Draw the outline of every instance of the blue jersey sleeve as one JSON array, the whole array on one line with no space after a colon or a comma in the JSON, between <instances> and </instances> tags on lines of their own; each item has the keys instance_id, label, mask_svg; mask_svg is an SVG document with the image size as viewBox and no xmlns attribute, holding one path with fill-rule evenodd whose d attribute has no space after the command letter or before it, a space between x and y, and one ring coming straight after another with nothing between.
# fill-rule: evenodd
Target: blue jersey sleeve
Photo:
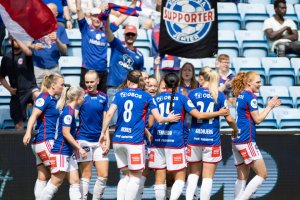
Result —
<instances>
[{"instance_id":1,"label":"blue jersey sleeve","mask_svg":"<svg viewBox=\"0 0 300 200\"><path fill-rule=\"evenodd\" d=\"M151 114L151 111L156 108L157 108L157 106L156 102L154 98L151 97L148 99L149 109L150 112L147 113Z\"/></svg>"},{"instance_id":2,"label":"blue jersey sleeve","mask_svg":"<svg viewBox=\"0 0 300 200\"><path fill-rule=\"evenodd\" d=\"M249 98L247 99L247 103L249 107L250 112L257 110L258 110L257 98L255 96L249 95Z\"/></svg>"},{"instance_id":3,"label":"blue jersey sleeve","mask_svg":"<svg viewBox=\"0 0 300 200\"><path fill-rule=\"evenodd\" d=\"M185 111L189 113L194 109L196 109L194 105L190 99L183 95L181 95L181 100L184 106L184 109L187 110Z\"/></svg>"},{"instance_id":4,"label":"blue jersey sleeve","mask_svg":"<svg viewBox=\"0 0 300 200\"><path fill-rule=\"evenodd\" d=\"M126 52L125 49L125 48L122 43L118 38L114 37L114 39L110 42L109 43L111 48L114 48L121 52Z\"/></svg>"},{"instance_id":5,"label":"blue jersey sleeve","mask_svg":"<svg viewBox=\"0 0 300 200\"><path fill-rule=\"evenodd\" d=\"M61 116L62 120L62 126L69 127L71 127L73 119L73 116L69 114L67 107L66 106L61 115L63 116Z\"/></svg>"},{"instance_id":6,"label":"blue jersey sleeve","mask_svg":"<svg viewBox=\"0 0 300 200\"><path fill-rule=\"evenodd\" d=\"M89 25L88 24L85 18L84 18L80 20L78 20L79 28L79 29L82 34L86 33L87 30Z\"/></svg>"},{"instance_id":7,"label":"blue jersey sleeve","mask_svg":"<svg viewBox=\"0 0 300 200\"><path fill-rule=\"evenodd\" d=\"M112 32L116 32L119 28L119 26L118 26L113 22L114 23L110 23L110 28Z\"/></svg>"},{"instance_id":8,"label":"blue jersey sleeve","mask_svg":"<svg viewBox=\"0 0 300 200\"><path fill-rule=\"evenodd\" d=\"M37 98L34 104L34 107L37 108L43 112L47 109L50 99L49 97L48 99L49 96L45 94L40 94Z\"/></svg>"},{"instance_id":9,"label":"blue jersey sleeve","mask_svg":"<svg viewBox=\"0 0 300 200\"><path fill-rule=\"evenodd\" d=\"M65 44L69 44L69 40L67 36L67 34L65 28L60 25L58 25L57 34L57 36L62 43Z\"/></svg>"}]
</instances>

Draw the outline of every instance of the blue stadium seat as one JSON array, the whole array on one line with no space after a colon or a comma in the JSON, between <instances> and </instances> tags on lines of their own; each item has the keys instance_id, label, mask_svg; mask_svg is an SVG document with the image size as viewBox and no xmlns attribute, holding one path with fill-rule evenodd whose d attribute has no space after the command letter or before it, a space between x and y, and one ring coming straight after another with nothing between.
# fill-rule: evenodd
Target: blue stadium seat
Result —
<instances>
[{"instance_id":1,"label":"blue stadium seat","mask_svg":"<svg viewBox=\"0 0 300 200\"><path fill-rule=\"evenodd\" d=\"M235 38L234 32L230 30L219 30L218 33L218 54L222 54L223 53L227 54L231 57L238 57L239 55L239 48L237 40Z\"/></svg>"},{"instance_id":2,"label":"blue stadium seat","mask_svg":"<svg viewBox=\"0 0 300 200\"><path fill-rule=\"evenodd\" d=\"M236 38L239 44L240 50L240 55L247 57L256 57L260 58L264 57L268 55L268 44L265 36L263 31L249 30L238 30L236 31L235 32Z\"/></svg>"},{"instance_id":3,"label":"blue stadium seat","mask_svg":"<svg viewBox=\"0 0 300 200\"><path fill-rule=\"evenodd\" d=\"M70 43L68 47L68 53L67 51L68 56L80 56L82 55L81 48L81 33L79 29L66 29L67 35L69 39Z\"/></svg>"},{"instance_id":4,"label":"blue stadium seat","mask_svg":"<svg viewBox=\"0 0 300 200\"><path fill-rule=\"evenodd\" d=\"M5 86L1 85L0 86L0 105L9 105L10 103L11 95L7 89L3 87Z\"/></svg>"},{"instance_id":5,"label":"blue stadium seat","mask_svg":"<svg viewBox=\"0 0 300 200\"><path fill-rule=\"evenodd\" d=\"M284 83L285 86L288 86L295 85L296 81L295 80L295 73L293 68L291 68L290 62L288 58L284 57L264 57L266 58L262 58L262 65L266 70L266 72L268 76L268 84L275 85L281 85Z\"/></svg>"},{"instance_id":6,"label":"blue stadium seat","mask_svg":"<svg viewBox=\"0 0 300 200\"><path fill-rule=\"evenodd\" d=\"M272 0L248 0L245 2L250 3L259 4L257 3L261 4L271 4L272 2Z\"/></svg>"},{"instance_id":7,"label":"blue stadium seat","mask_svg":"<svg viewBox=\"0 0 300 200\"><path fill-rule=\"evenodd\" d=\"M265 107L264 100L262 96L257 96L257 103L259 108L264 108Z\"/></svg>"},{"instance_id":8,"label":"blue stadium seat","mask_svg":"<svg viewBox=\"0 0 300 200\"><path fill-rule=\"evenodd\" d=\"M294 102L294 108L299 108L300 106L300 86L291 86L290 85L289 90L290 97L292 97Z\"/></svg>"},{"instance_id":9,"label":"blue stadium seat","mask_svg":"<svg viewBox=\"0 0 300 200\"><path fill-rule=\"evenodd\" d=\"M300 2L299 0L286 0L286 3L289 4L299 4Z\"/></svg>"},{"instance_id":10,"label":"blue stadium seat","mask_svg":"<svg viewBox=\"0 0 300 200\"><path fill-rule=\"evenodd\" d=\"M217 3L218 15L218 30L240 30L241 26L241 19L240 14L239 14L235 3L231 3L227 2L225 3L219 2Z\"/></svg>"},{"instance_id":11,"label":"blue stadium seat","mask_svg":"<svg viewBox=\"0 0 300 200\"><path fill-rule=\"evenodd\" d=\"M274 116L276 119L279 125L279 128L283 128L288 129L286 128L293 129L299 129L300 127L300 111L299 109L291 108L286 108L279 106L281 107L274 108Z\"/></svg>"},{"instance_id":12,"label":"blue stadium seat","mask_svg":"<svg viewBox=\"0 0 300 200\"><path fill-rule=\"evenodd\" d=\"M216 58L204 58L200 60L202 60L202 64L203 68L204 66L208 66L212 68L215 68L216 66Z\"/></svg>"},{"instance_id":13,"label":"blue stadium seat","mask_svg":"<svg viewBox=\"0 0 300 200\"><path fill-rule=\"evenodd\" d=\"M70 84L72 86L79 86L80 80L80 75L65 75L64 78L64 80L66 84Z\"/></svg>"},{"instance_id":14,"label":"blue stadium seat","mask_svg":"<svg viewBox=\"0 0 300 200\"><path fill-rule=\"evenodd\" d=\"M286 18L292 19L296 24L298 28L298 20L296 12L295 14L294 6L291 4L287 3L287 5L286 3L287 9L285 17ZM272 4L267 4L266 7L267 12L269 15L269 17L271 17L275 14L274 5Z\"/></svg>"},{"instance_id":15,"label":"blue stadium seat","mask_svg":"<svg viewBox=\"0 0 300 200\"><path fill-rule=\"evenodd\" d=\"M300 58L291 58L290 60L292 68L294 69L296 78L296 82L299 86L300 84Z\"/></svg>"},{"instance_id":16,"label":"blue stadium seat","mask_svg":"<svg viewBox=\"0 0 300 200\"><path fill-rule=\"evenodd\" d=\"M64 75L73 75L75 74L80 75L81 71L82 61L82 57L72 56L61 56L59 60L60 72Z\"/></svg>"},{"instance_id":17,"label":"blue stadium seat","mask_svg":"<svg viewBox=\"0 0 300 200\"><path fill-rule=\"evenodd\" d=\"M264 20L268 18L269 16L266 11L265 6L265 5L260 3L258 4L253 4L255 3L249 4L243 3L239 3L238 5L238 9L241 15L242 23L242 28L248 30L263 30L263 26Z\"/></svg>"},{"instance_id":18,"label":"blue stadium seat","mask_svg":"<svg viewBox=\"0 0 300 200\"><path fill-rule=\"evenodd\" d=\"M256 128L259 129L277 129L277 123L276 118L275 120L273 114L272 109L269 114L267 116L260 124L256 124ZM259 111L260 112L264 109L260 108Z\"/></svg>"},{"instance_id":19,"label":"blue stadium seat","mask_svg":"<svg viewBox=\"0 0 300 200\"><path fill-rule=\"evenodd\" d=\"M224 120L226 119L222 117L220 121L220 128L223 129L232 129L228 124L226 120Z\"/></svg>"},{"instance_id":20,"label":"blue stadium seat","mask_svg":"<svg viewBox=\"0 0 300 200\"><path fill-rule=\"evenodd\" d=\"M292 97L289 96L289 92L287 87L283 86L261 86L260 91L260 96L262 96L266 107L268 100L269 97L278 96L282 101L282 107L286 107L291 108L293 107L293 101Z\"/></svg>"},{"instance_id":21,"label":"blue stadium seat","mask_svg":"<svg viewBox=\"0 0 300 200\"><path fill-rule=\"evenodd\" d=\"M150 75L154 74L153 68L154 66L154 57L144 57L144 67L147 73Z\"/></svg>"},{"instance_id":22,"label":"blue stadium seat","mask_svg":"<svg viewBox=\"0 0 300 200\"><path fill-rule=\"evenodd\" d=\"M9 119L11 119L10 114L10 106L6 104L7 105L0 105L0 127L1 129L4 121L4 120Z\"/></svg>"}]
</instances>

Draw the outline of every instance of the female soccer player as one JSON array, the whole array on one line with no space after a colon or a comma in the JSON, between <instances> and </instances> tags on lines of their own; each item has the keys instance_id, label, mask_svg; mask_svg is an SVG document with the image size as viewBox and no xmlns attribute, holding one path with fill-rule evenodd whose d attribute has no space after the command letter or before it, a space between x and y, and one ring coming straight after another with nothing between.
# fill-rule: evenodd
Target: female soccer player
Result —
<instances>
[{"instance_id":1,"label":"female soccer player","mask_svg":"<svg viewBox=\"0 0 300 200\"><path fill-rule=\"evenodd\" d=\"M101 199L106 185L108 175L108 171L109 163L107 154L109 150L110 141L108 129L106 132L106 137L105 146L100 147L99 142L100 135L102 128L102 122L104 117L105 119L106 112L108 109L107 102L108 104L108 99L107 95L97 90L97 86L99 83L99 79L98 74L95 70L91 70L86 72L85 77L85 83L87 90L85 91L84 102L79 110L79 115L80 123L79 127L77 131L76 138L81 147L87 151L87 158L83 160L80 156L78 159L79 166L82 176L80 184L81 189L84 200L87 199L89 184L92 174L92 167L94 163L97 173L97 179L94 187L93 196L93 200Z\"/></svg>"},{"instance_id":2,"label":"female soccer player","mask_svg":"<svg viewBox=\"0 0 300 200\"><path fill-rule=\"evenodd\" d=\"M38 199L42 190L46 187L47 182L50 177L50 163L49 156L53 145L56 129L56 123L59 116L59 111L56 106L57 101L55 96L61 94L64 87L64 80L63 76L57 73L53 73L49 75L45 75L42 82L42 86L41 93L36 99L32 113L28 121L27 129L25 134L23 138L23 144L26 146L30 142L31 136L31 132L36 121L36 128L35 126L36 133L32 141L32 149L34 154L36 158L36 163L38 175L35 185L34 190L35 198Z\"/></svg>"},{"instance_id":3,"label":"female soccer player","mask_svg":"<svg viewBox=\"0 0 300 200\"><path fill-rule=\"evenodd\" d=\"M141 182L141 178L142 172L145 167L144 138L145 121L148 105L155 119L161 123L172 122L178 121L180 119L180 115L174 115L172 111L167 117L162 117L159 113L157 108L150 94L139 88L144 88L144 83L141 72L137 70L133 70L128 73L126 81L127 87L117 92L104 120L102 130L102 134L100 138L101 143L104 136L104 134L112 117L116 110L118 110L118 118L115 132L113 138L113 146L118 168L122 170L128 170L128 173L118 182L117 198L120 199L131 199L135 199L138 193L139 186Z\"/></svg>"},{"instance_id":4,"label":"female soccer player","mask_svg":"<svg viewBox=\"0 0 300 200\"><path fill-rule=\"evenodd\" d=\"M232 148L238 175L235 186L235 199L242 200L249 199L251 196L263 182L267 176L267 170L262 156L256 144L256 131L255 124L258 124L262 122L273 108L279 106L281 102L276 95L270 100L268 100L268 105L263 111L259 113L258 108L256 95L253 93L258 93L261 83L260 75L258 73L251 71L253 72L241 72L233 79L232 86L233 95L237 97L236 106L236 114L238 130L238 137L232 140ZM255 171L256 175L246 186L246 182L248 178L250 170L250 166Z\"/></svg>"},{"instance_id":5,"label":"female soccer player","mask_svg":"<svg viewBox=\"0 0 300 200\"><path fill-rule=\"evenodd\" d=\"M201 160L202 162L202 183L200 193L200 200L209 200L212 187L213 177L218 164L222 159L221 149L219 117L215 117L207 120L198 120L193 117L188 141L187 160L189 162L190 172L187 182L186 199L188 200L192 200L196 189L198 180L201 172ZM193 103L200 112L215 112L227 105L225 95L221 92L218 91L219 77L218 73L209 67L204 67L200 69L198 82L199 81L201 87L194 90L189 93L189 97ZM233 128L233 135L236 136L238 131L235 121L231 115L227 115L225 118L230 126Z\"/></svg>"},{"instance_id":6,"label":"female soccer player","mask_svg":"<svg viewBox=\"0 0 300 200\"><path fill-rule=\"evenodd\" d=\"M79 187L79 178L77 161L73 158L76 156L72 156L74 152L73 149L76 149L82 158L85 159L87 155L85 150L78 144L74 138L76 131L75 108L79 106L83 103L84 96L84 92L82 88L78 87L66 87L63 91L61 96L57 104L57 108L62 111L59 117L57 135L52 148L50 156L51 168L51 178L48 182L46 186L41 193L39 200L51 200L57 191L59 186L62 184L66 174L69 172L70 179L78 180L78 184L70 187L70 200L80 200L82 197Z\"/></svg>"},{"instance_id":7,"label":"female soccer player","mask_svg":"<svg viewBox=\"0 0 300 200\"><path fill-rule=\"evenodd\" d=\"M166 187L165 183L166 177L166 170L174 172L175 181L172 187L170 200L174 200L179 198L184 186L186 173L185 171L186 165L184 142L184 135L183 131L184 119L175 123L154 123L153 140L150 154L149 167L155 169L156 176L155 179L155 195L157 200L165 199L166 191ZM184 116L184 110L193 116L198 119L213 118L222 115L228 115L230 111L226 108L223 108L216 112L212 113L201 113L196 110L192 102L187 97L175 91L179 83L179 77L174 73L170 73L165 76L164 80L166 84L167 91L158 95L154 98L162 117L171 112L180 113Z\"/></svg>"}]
</instances>

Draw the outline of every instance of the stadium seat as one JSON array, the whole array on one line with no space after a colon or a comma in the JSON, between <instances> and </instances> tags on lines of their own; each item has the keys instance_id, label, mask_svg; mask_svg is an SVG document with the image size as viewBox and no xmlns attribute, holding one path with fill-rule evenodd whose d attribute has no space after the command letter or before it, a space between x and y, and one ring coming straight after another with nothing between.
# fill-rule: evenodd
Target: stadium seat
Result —
<instances>
[{"instance_id":1,"label":"stadium seat","mask_svg":"<svg viewBox=\"0 0 300 200\"><path fill-rule=\"evenodd\" d=\"M80 80L80 75L65 75L64 78L64 80L66 84L70 84L72 86L79 86Z\"/></svg>"},{"instance_id":2,"label":"stadium seat","mask_svg":"<svg viewBox=\"0 0 300 200\"><path fill-rule=\"evenodd\" d=\"M299 0L286 0L286 3L289 4L299 4L300 2Z\"/></svg>"},{"instance_id":3,"label":"stadium seat","mask_svg":"<svg viewBox=\"0 0 300 200\"><path fill-rule=\"evenodd\" d=\"M300 58L291 58L290 60L292 68L294 69L296 78L296 84L300 85Z\"/></svg>"},{"instance_id":4,"label":"stadium seat","mask_svg":"<svg viewBox=\"0 0 300 200\"><path fill-rule=\"evenodd\" d=\"M3 85L0 85L0 105L9 105L10 103L11 94L9 92Z\"/></svg>"},{"instance_id":5,"label":"stadium seat","mask_svg":"<svg viewBox=\"0 0 300 200\"><path fill-rule=\"evenodd\" d=\"M227 54L231 57L238 57L239 55L239 48L237 40L235 38L234 32L230 30L219 30L218 33L218 54L222 54L223 53Z\"/></svg>"},{"instance_id":6,"label":"stadium seat","mask_svg":"<svg viewBox=\"0 0 300 200\"><path fill-rule=\"evenodd\" d=\"M283 86L261 86L260 91L260 96L262 96L264 101L265 105L266 106L268 102L268 98L272 98L274 96L278 96L282 101L281 107L293 108L293 101L292 97L289 96L289 92L287 87Z\"/></svg>"},{"instance_id":7,"label":"stadium seat","mask_svg":"<svg viewBox=\"0 0 300 200\"><path fill-rule=\"evenodd\" d=\"M294 5L295 13L296 13L298 20L298 22L300 22L300 4L299 3ZM298 40L299 40L299 37L298 37ZM298 35L298 36L300 36Z\"/></svg>"},{"instance_id":8,"label":"stadium seat","mask_svg":"<svg viewBox=\"0 0 300 200\"><path fill-rule=\"evenodd\" d=\"M256 128L259 129L277 129L277 123L276 118L275 120L273 114L272 110L271 110L264 120L259 124L256 124ZM260 112L264 109L260 108L259 111Z\"/></svg>"},{"instance_id":9,"label":"stadium seat","mask_svg":"<svg viewBox=\"0 0 300 200\"><path fill-rule=\"evenodd\" d=\"M240 55L247 57L255 57L259 58L264 57L268 55L268 44L263 31L249 30L239 30L235 31L236 38L239 44L240 51Z\"/></svg>"},{"instance_id":10,"label":"stadium seat","mask_svg":"<svg viewBox=\"0 0 300 200\"><path fill-rule=\"evenodd\" d=\"M299 109L289 108L283 108L280 106L281 107L274 108L274 117L276 118L278 125L279 123L279 128L283 128L288 129L286 128L293 129L299 129L300 127L300 111Z\"/></svg>"},{"instance_id":11,"label":"stadium seat","mask_svg":"<svg viewBox=\"0 0 300 200\"><path fill-rule=\"evenodd\" d=\"M287 3L286 6L287 6L287 10L286 13L285 18L292 19L296 24L298 28L298 21L297 14L295 12L293 4ZM274 5L272 4L267 4L266 7L267 12L269 15L269 17L271 17L275 14Z\"/></svg>"},{"instance_id":12,"label":"stadium seat","mask_svg":"<svg viewBox=\"0 0 300 200\"><path fill-rule=\"evenodd\" d=\"M299 108L300 106L300 86L291 86L290 85L289 90L290 97L292 97L294 102L294 108Z\"/></svg>"},{"instance_id":13,"label":"stadium seat","mask_svg":"<svg viewBox=\"0 0 300 200\"><path fill-rule=\"evenodd\" d=\"M153 68L154 66L154 58L152 57L144 57L144 67L147 73L150 75L154 74Z\"/></svg>"},{"instance_id":14,"label":"stadium seat","mask_svg":"<svg viewBox=\"0 0 300 200\"><path fill-rule=\"evenodd\" d=\"M257 96L257 103L259 108L264 108L265 107L264 100L262 96Z\"/></svg>"},{"instance_id":15,"label":"stadium seat","mask_svg":"<svg viewBox=\"0 0 300 200\"><path fill-rule=\"evenodd\" d=\"M11 119L10 114L10 106L6 104L7 105L0 105L0 127L2 130L2 127L4 120L9 119Z\"/></svg>"},{"instance_id":16,"label":"stadium seat","mask_svg":"<svg viewBox=\"0 0 300 200\"><path fill-rule=\"evenodd\" d=\"M233 61L233 65L237 73L241 71L245 71L246 72L251 71L255 71L260 74L262 83L262 85L265 85L266 81L266 77L265 70L266 69L262 68L260 59L259 58L251 57L241 58L243 57L237 57L232 59Z\"/></svg>"},{"instance_id":17,"label":"stadium seat","mask_svg":"<svg viewBox=\"0 0 300 200\"><path fill-rule=\"evenodd\" d=\"M59 60L60 72L64 75L70 74L69 75L75 74L80 75L81 71L82 61L82 57L70 56L63 56L62 58L61 56Z\"/></svg>"},{"instance_id":18,"label":"stadium seat","mask_svg":"<svg viewBox=\"0 0 300 200\"><path fill-rule=\"evenodd\" d=\"M212 68L215 68L216 66L216 58L204 58L200 60L202 60L202 64L203 68L204 66L208 66Z\"/></svg>"},{"instance_id":19,"label":"stadium seat","mask_svg":"<svg viewBox=\"0 0 300 200\"><path fill-rule=\"evenodd\" d=\"M288 58L284 57L264 57L266 58L262 58L262 65L265 69L268 76L268 81L267 83L271 85L281 85L284 83L285 86L288 86L295 85L296 81L295 80L295 73L293 68L291 68L290 62Z\"/></svg>"},{"instance_id":20,"label":"stadium seat","mask_svg":"<svg viewBox=\"0 0 300 200\"><path fill-rule=\"evenodd\" d=\"M218 15L218 30L240 30L241 26L241 19L240 14L239 14L235 3L231 3L227 2L225 3L219 2L217 3Z\"/></svg>"},{"instance_id":21,"label":"stadium seat","mask_svg":"<svg viewBox=\"0 0 300 200\"><path fill-rule=\"evenodd\" d=\"M245 1L248 3L259 4L257 3L262 4L271 4L272 2L272 0L249 0Z\"/></svg>"},{"instance_id":22,"label":"stadium seat","mask_svg":"<svg viewBox=\"0 0 300 200\"><path fill-rule=\"evenodd\" d=\"M68 53L67 51L68 56L80 56L82 55L81 48L81 33L79 29L66 29L67 35L69 39L70 43L68 47Z\"/></svg>"},{"instance_id":23,"label":"stadium seat","mask_svg":"<svg viewBox=\"0 0 300 200\"><path fill-rule=\"evenodd\" d=\"M239 3L238 6L238 10L241 15L242 23L242 29L251 30L263 30L263 26L264 20L268 18L269 16L266 11L265 6L265 5L260 3L258 4L250 3L252 4L243 3Z\"/></svg>"}]
</instances>

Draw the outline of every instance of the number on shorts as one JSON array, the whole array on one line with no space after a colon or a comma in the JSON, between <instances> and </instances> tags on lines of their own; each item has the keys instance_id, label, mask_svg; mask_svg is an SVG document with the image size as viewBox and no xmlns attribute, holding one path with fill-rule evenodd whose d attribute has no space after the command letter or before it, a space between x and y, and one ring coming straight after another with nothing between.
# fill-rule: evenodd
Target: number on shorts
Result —
<instances>
[{"instance_id":1,"label":"number on shorts","mask_svg":"<svg viewBox=\"0 0 300 200\"><path fill-rule=\"evenodd\" d=\"M124 108L125 110L123 114L123 118L125 122L129 122L131 120L132 116L132 112L133 104L132 100L127 100L124 104Z\"/></svg>"}]
</instances>

